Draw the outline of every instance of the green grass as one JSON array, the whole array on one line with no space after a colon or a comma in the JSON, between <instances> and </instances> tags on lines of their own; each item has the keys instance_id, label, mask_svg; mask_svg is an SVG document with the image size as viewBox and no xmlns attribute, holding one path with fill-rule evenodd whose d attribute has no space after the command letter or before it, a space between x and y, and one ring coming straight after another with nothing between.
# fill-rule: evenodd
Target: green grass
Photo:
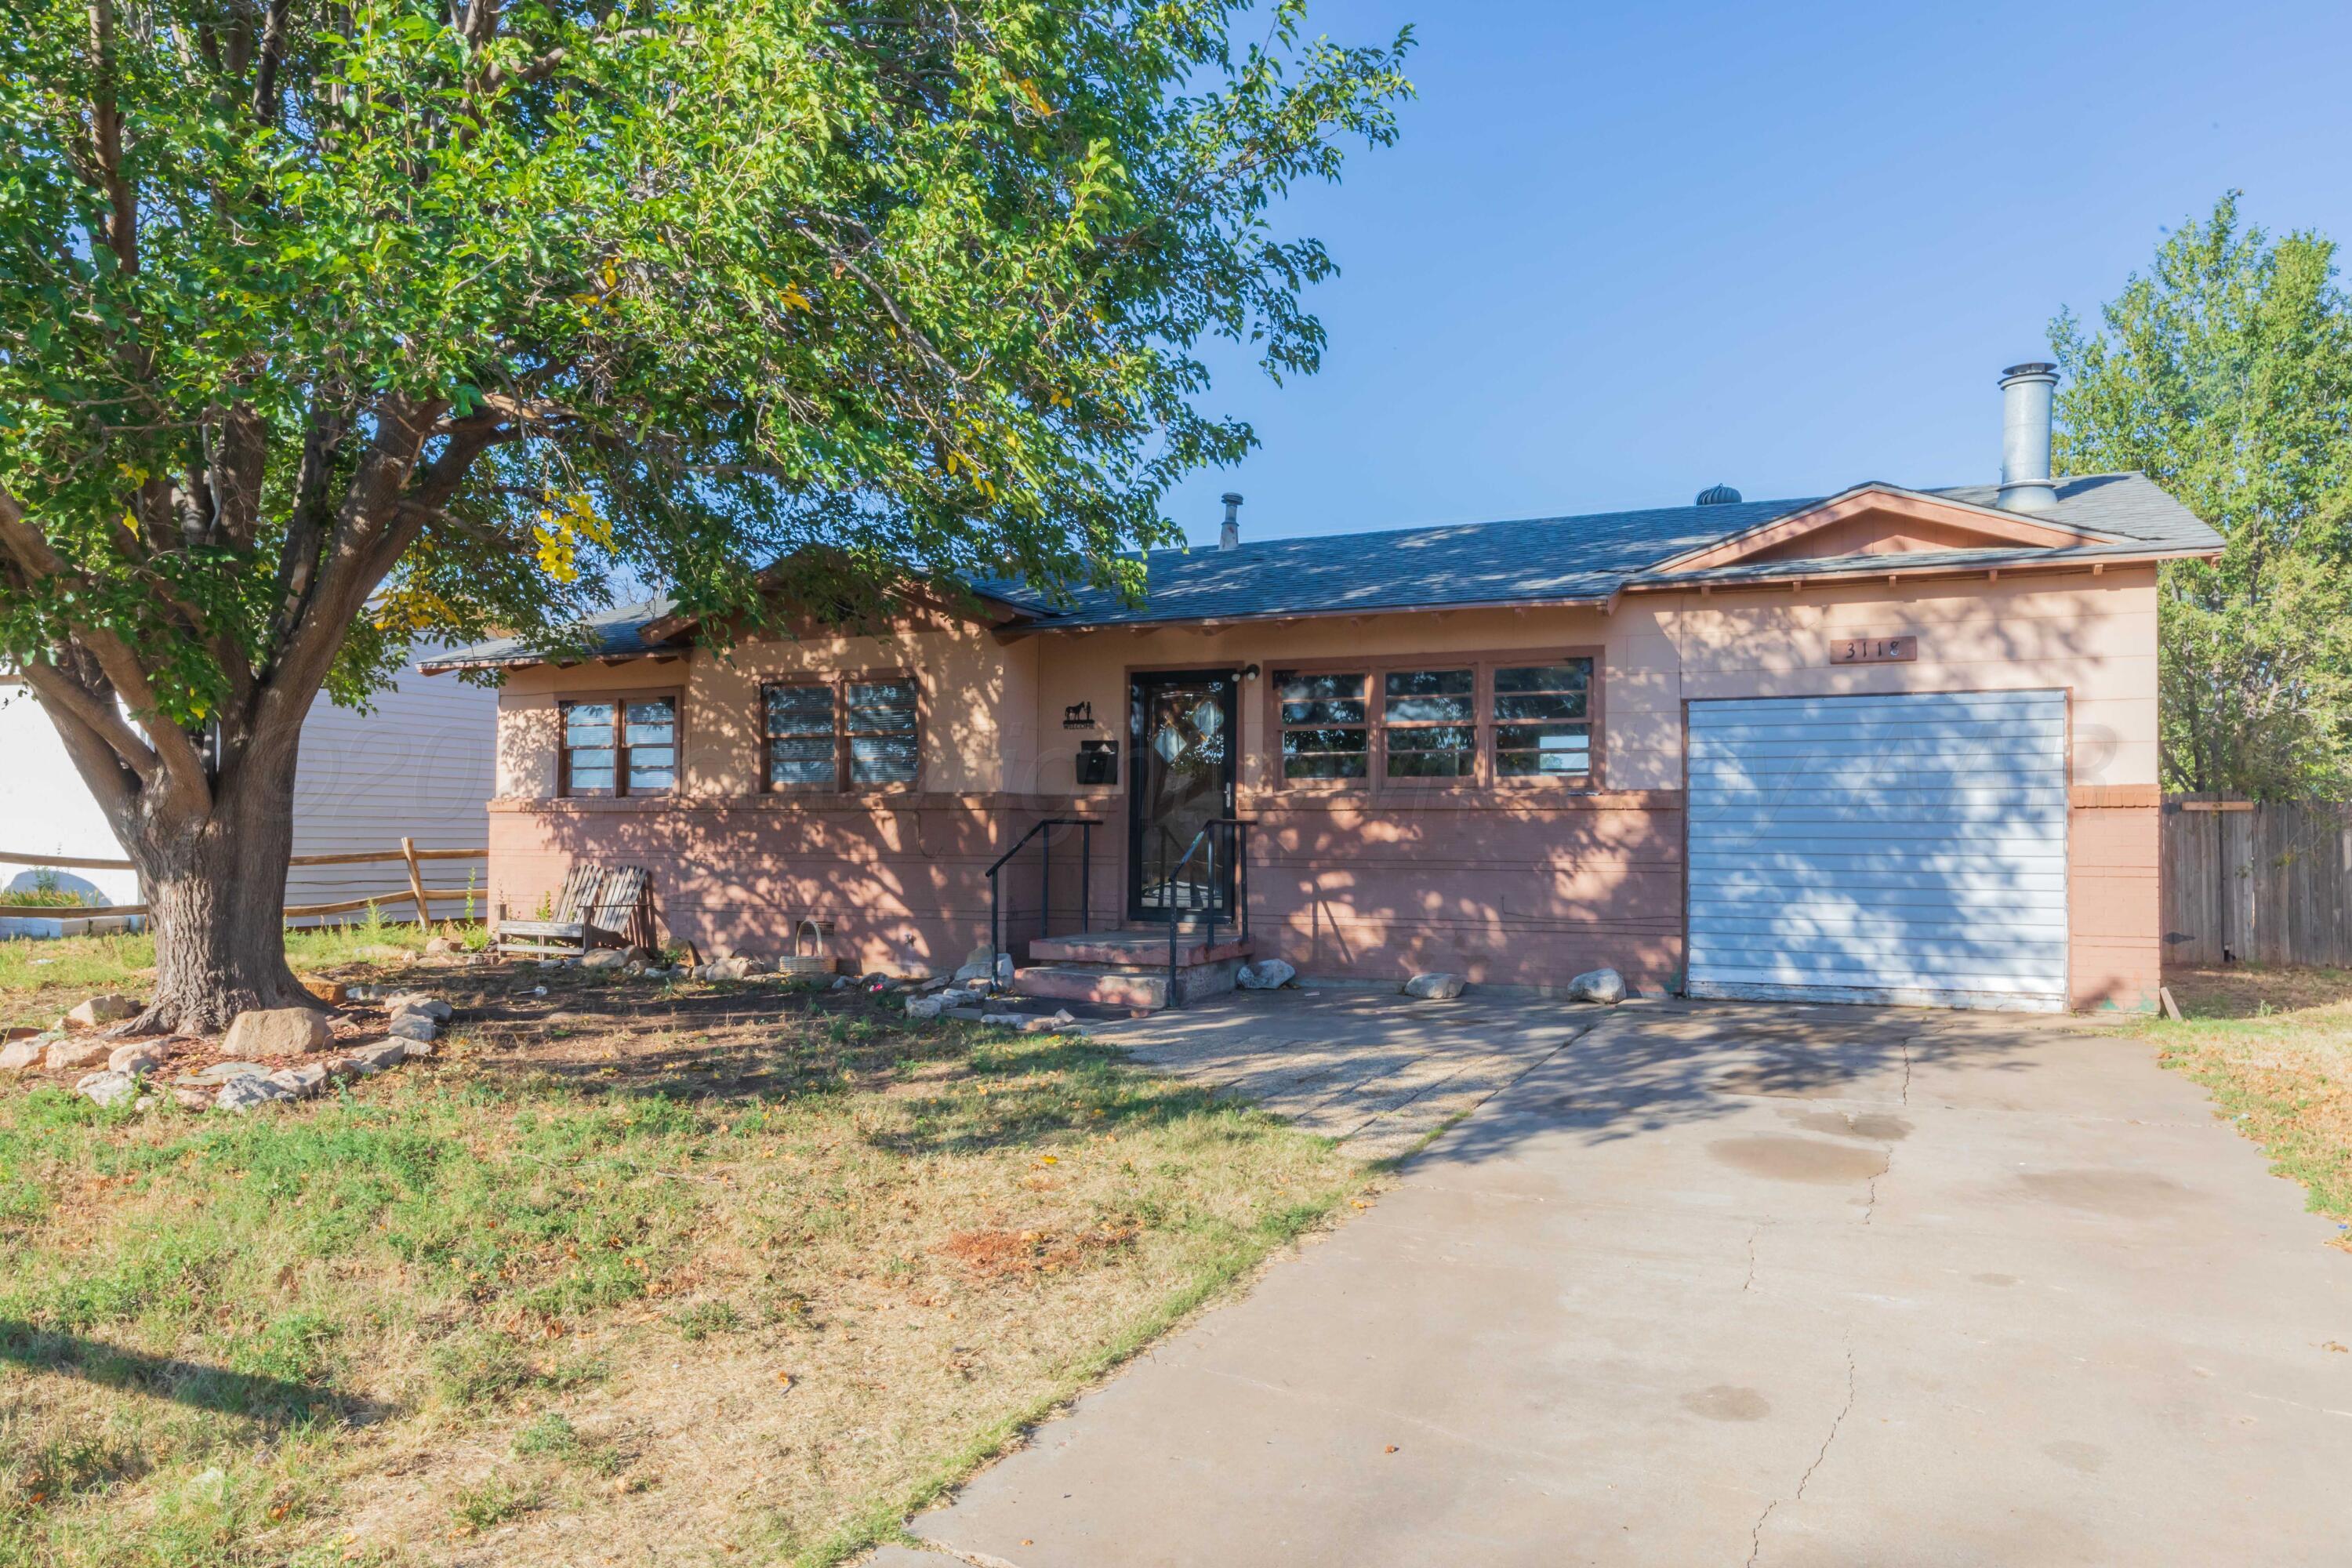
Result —
<instances>
[{"instance_id":1,"label":"green grass","mask_svg":"<svg viewBox=\"0 0 2352 1568\"><path fill-rule=\"evenodd\" d=\"M238 1119L99 1109L52 1086L0 1092L0 1568L184 1568L319 1563L496 1560L520 1519L580 1514L583 1535L624 1556L678 1546L679 1520L732 1520L705 1548L731 1562L833 1564L866 1548L1037 1419L1362 1191L1362 1170L1326 1143L1135 1068L1091 1043L904 1023L784 993L710 994L723 1018L599 1023L602 997L636 1010L659 992L531 970L558 992L572 1037L511 1026L471 1039L461 1025L444 1057L324 1100Z\"/></svg>"},{"instance_id":2,"label":"green grass","mask_svg":"<svg viewBox=\"0 0 2352 1568\"><path fill-rule=\"evenodd\" d=\"M152 984L154 957L152 935L138 932L42 941L0 941L0 1026L46 1025L88 995L109 991L143 996ZM367 962L369 949L385 948L421 952L428 934L412 922L384 920L378 911L373 922L363 914L332 926L289 929L287 935L288 963L299 973Z\"/></svg>"},{"instance_id":3,"label":"green grass","mask_svg":"<svg viewBox=\"0 0 2352 1568\"><path fill-rule=\"evenodd\" d=\"M2184 1013L2183 1020L2143 1019L2126 1026L2126 1031L2156 1043L2163 1066L2190 1078L2210 1090L2221 1111L2269 1154L2274 1172L2304 1184L2311 1210L2352 1224L2352 971L2283 966L2242 965L2168 974L2168 982Z\"/></svg>"}]
</instances>

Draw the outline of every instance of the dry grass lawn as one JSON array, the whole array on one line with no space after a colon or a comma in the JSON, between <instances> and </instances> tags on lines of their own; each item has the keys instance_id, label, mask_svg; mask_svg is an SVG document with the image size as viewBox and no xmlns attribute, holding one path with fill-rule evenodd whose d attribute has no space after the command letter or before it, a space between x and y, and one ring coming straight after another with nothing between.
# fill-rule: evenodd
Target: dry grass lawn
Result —
<instances>
[{"instance_id":1,"label":"dry grass lawn","mask_svg":"<svg viewBox=\"0 0 2352 1568\"><path fill-rule=\"evenodd\" d=\"M753 986L672 986L530 967L446 970L430 979L462 1012L442 1058L242 1120L168 1110L101 1111L50 1082L0 1086L0 1565L829 1563L870 1543L1038 1416L1364 1190L1365 1170L1326 1143L1137 1069L1084 1040L905 1022L886 1000ZM52 1012L67 987L17 987L12 1011ZM49 942L87 992L97 958Z\"/></svg>"},{"instance_id":2,"label":"dry grass lawn","mask_svg":"<svg viewBox=\"0 0 2352 1568\"><path fill-rule=\"evenodd\" d=\"M2159 1045L2163 1065L2191 1077L2212 1092L2221 1111L2271 1156L2274 1170L2305 1184L2312 1209L2352 1225L2352 971L2239 964L2221 969L2168 972L2166 979L2185 1016L2183 1020L2140 1019L2126 1027ZM2352 1246L2352 1231L2346 1231L2338 1244Z\"/></svg>"}]
</instances>

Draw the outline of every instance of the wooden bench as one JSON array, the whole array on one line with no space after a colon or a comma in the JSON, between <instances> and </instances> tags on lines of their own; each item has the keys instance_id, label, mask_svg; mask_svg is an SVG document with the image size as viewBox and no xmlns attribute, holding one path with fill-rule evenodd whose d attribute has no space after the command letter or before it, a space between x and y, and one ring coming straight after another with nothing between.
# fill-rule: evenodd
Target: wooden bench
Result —
<instances>
[{"instance_id":1,"label":"wooden bench","mask_svg":"<svg viewBox=\"0 0 2352 1568\"><path fill-rule=\"evenodd\" d=\"M574 864L552 906L552 920L499 920L496 948L500 952L580 956L598 946L627 946L638 939L639 918L651 881L646 868Z\"/></svg>"}]
</instances>

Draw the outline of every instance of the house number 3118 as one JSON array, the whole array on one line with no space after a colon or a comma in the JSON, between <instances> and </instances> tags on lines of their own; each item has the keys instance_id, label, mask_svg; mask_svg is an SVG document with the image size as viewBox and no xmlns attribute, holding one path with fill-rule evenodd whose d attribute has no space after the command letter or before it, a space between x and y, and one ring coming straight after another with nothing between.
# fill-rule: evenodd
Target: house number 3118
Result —
<instances>
[{"instance_id":1,"label":"house number 3118","mask_svg":"<svg viewBox=\"0 0 2352 1568\"><path fill-rule=\"evenodd\" d=\"M1916 661L1917 655L1916 637L1908 635L1885 637L1843 637L1832 639L1830 646L1830 661L1832 665Z\"/></svg>"}]
</instances>

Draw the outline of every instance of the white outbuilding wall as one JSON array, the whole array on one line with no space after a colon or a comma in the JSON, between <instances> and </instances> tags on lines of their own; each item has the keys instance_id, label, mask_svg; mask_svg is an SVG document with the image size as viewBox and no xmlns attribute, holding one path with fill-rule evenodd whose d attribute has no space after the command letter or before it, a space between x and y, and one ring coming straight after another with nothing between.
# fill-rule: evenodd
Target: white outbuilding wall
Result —
<instances>
[{"instance_id":1,"label":"white outbuilding wall","mask_svg":"<svg viewBox=\"0 0 2352 1568\"><path fill-rule=\"evenodd\" d=\"M322 694L305 726L296 779L293 852L298 856L397 849L402 836L413 837L419 848L480 848L487 844L486 802L491 791L497 726L497 693L448 677L426 678L411 667L362 714L334 707ZM123 851L83 784L47 715L20 683L0 679L0 852L119 859ZM297 868L289 874L286 902L294 905L333 902L406 889L406 870L394 860L366 866ZM60 886L93 889L108 903L138 902L137 878L129 870L58 871ZM470 873L487 896L484 861L426 861L428 888L464 889ZM0 862L0 887L32 886L33 866ZM461 915L461 902L436 903L437 918ZM408 919L414 907L404 898L386 916Z\"/></svg>"}]
</instances>

